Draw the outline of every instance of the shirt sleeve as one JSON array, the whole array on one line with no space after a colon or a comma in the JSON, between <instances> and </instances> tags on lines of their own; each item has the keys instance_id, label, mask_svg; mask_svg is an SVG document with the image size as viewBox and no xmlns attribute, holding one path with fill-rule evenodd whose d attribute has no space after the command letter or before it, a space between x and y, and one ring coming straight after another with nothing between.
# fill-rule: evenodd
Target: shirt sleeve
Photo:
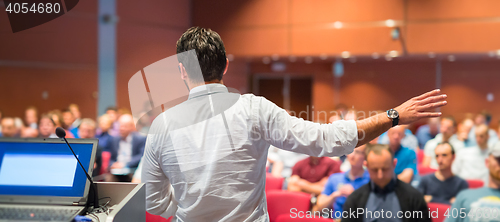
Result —
<instances>
[{"instance_id":1,"label":"shirt sleeve","mask_svg":"<svg viewBox=\"0 0 500 222\"><path fill-rule=\"evenodd\" d=\"M427 181L428 183L427 177L423 176L425 177L421 177L421 180L418 185L417 190L424 195L426 195L426 191Z\"/></svg>"},{"instance_id":2,"label":"shirt sleeve","mask_svg":"<svg viewBox=\"0 0 500 222\"><path fill-rule=\"evenodd\" d=\"M301 166L300 167L301 163L300 161L296 163L292 168L292 175L291 173L292 177L294 175L298 175L299 177L301 176L300 172Z\"/></svg>"},{"instance_id":3,"label":"shirt sleeve","mask_svg":"<svg viewBox=\"0 0 500 222\"><path fill-rule=\"evenodd\" d=\"M415 151L411 150L410 149L409 156L410 154L409 161L407 168L409 168L413 170L414 175L418 174L417 167L417 159Z\"/></svg>"},{"instance_id":4,"label":"shirt sleeve","mask_svg":"<svg viewBox=\"0 0 500 222\"><path fill-rule=\"evenodd\" d=\"M141 181L145 183L146 187L146 209L149 213L167 218L174 215L177 210L177 203L174 197L173 189L168 178L161 169L159 159L160 161L158 147L155 146L156 135L150 133L147 138L143 161L142 175Z\"/></svg>"},{"instance_id":5,"label":"shirt sleeve","mask_svg":"<svg viewBox=\"0 0 500 222\"><path fill-rule=\"evenodd\" d=\"M357 126L354 120L347 121L341 120L328 124L319 124L289 115L286 111L275 104L264 98L255 96L252 100L252 119L256 122L252 123L254 127L252 139L262 139L274 146L286 150L318 157L321 156L339 156L351 153L358 143L358 139Z\"/></svg>"},{"instance_id":6,"label":"shirt sleeve","mask_svg":"<svg viewBox=\"0 0 500 222\"><path fill-rule=\"evenodd\" d=\"M322 194L330 196L328 195L330 195L334 192L336 191L336 186L335 181L334 181L332 176L330 176L322 192Z\"/></svg>"}]
</instances>

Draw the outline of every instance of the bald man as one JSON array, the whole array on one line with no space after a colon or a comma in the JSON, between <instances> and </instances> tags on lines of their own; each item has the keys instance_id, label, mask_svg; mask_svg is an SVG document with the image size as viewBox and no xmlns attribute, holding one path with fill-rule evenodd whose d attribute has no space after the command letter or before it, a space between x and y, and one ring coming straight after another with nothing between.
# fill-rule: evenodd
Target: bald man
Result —
<instances>
[{"instance_id":1,"label":"bald man","mask_svg":"<svg viewBox=\"0 0 500 222\"><path fill-rule=\"evenodd\" d=\"M488 151L490 148L488 144L489 135L488 130L489 132L489 127L483 124L475 127L475 139L477 142L477 146L464 149L457 153L457 157L452 166L453 173L462 178L468 180L474 179L478 179L483 180L487 185L488 174L488 170L486 166L485 167L485 162L488 156Z\"/></svg>"},{"instance_id":2,"label":"bald man","mask_svg":"<svg viewBox=\"0 0 500 222\"><path fill-rule=\"evenodd\" d=\"M110 165L111 173L115 175L115 178L108 178L112 181L124 181L131 182L131 174L133 174L138 165L143 154L146 140L146 137L136 132L133 117L129 114L124 114L118 119L119 127L119 136L111 139L109 146L106 151L111 152Z\"/></svg>"},{"instance_id":3,"label":"bald man","mask_svg":"<svg viewBox=\"0 0 500 222\"><path fill-rule=\"evenodd\" d=\"M17 133L18 132L17 127L16 127L14 118L6 117L7 118L3 118L1 122L2 127L1 131L2 137L16 137L18 136Z\"/></svg>"}]
</instances>

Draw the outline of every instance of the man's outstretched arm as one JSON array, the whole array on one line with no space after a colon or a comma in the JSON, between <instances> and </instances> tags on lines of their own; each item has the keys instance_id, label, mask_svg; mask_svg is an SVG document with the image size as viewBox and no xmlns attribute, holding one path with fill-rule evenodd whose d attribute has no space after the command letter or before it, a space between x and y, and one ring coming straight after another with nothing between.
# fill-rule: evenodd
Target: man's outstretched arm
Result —
<instances>
[{"instance_id":1,"label":"man's outstretched arm","mask_svg":"<svg viewBox=\"0 0 500 222\"><path fill-rule=\"evenodd\" d=\"M444 94L440 94L440 90L437 89L413 98L407 101L394 109L399 112L399 125L404 125L409 124L424 118L440 117L442 112L436 112L434 110L447 104L446 100L447 96ZM385 112L365 119L356 121L358 133L358 141L357 146L360 146L374 139L392 127L392 120L388 118Z\"/></svg>"}]
</instances>

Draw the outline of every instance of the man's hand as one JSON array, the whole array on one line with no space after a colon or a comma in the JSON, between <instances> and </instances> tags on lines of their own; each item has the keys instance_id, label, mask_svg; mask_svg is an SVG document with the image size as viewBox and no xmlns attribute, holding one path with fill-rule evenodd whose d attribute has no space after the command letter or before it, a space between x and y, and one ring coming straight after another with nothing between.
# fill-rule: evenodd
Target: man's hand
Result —
<instances>
[{"instance_id":1,"label":"man's hand","mask_svg":"<svg viewBox=\"0 0 500 222\"><path fill-rule=\"evenodd\" d=\"M119 162L116 162L112 164L111 169L120 169L124 168L124 165L123 164Z\"/></svg>"},{"instance_id":2,"label":"man's hand","mask_svg":"<svg viewBox=\"0 0 500 222\"><path fill-rule=\"evenodd\" d=\"M441 112L437 112L434 110L447 104L446 97L446 94L440 95L440 90L434 90L408 100L394 109L399 112L399 124L404 125L409 124L424 118L438 117L441 116ZM365 119L356 121L358 132L358 140L357 147L365 144L379 136L392 127L392 120L388 118L386 113L380 113Z\"/></svg>"},{"instance_id":3,"label":"man's hand","mask_svg":"<svg viewBox=\"0 0 500 222\"><path fill-rule=\"evenodd\" d=\"M413 98L405 102L399 106L394 109L399 112L399 124L402 125L410 124L423 118L439 117L442 114L440 112L436 112L435 109L443 106L447 104L446 100L447 96L446 94L440 95L440 91L441 90L437 89Z\"/></svg>"},{"instance_id":4,"label":"man's hand","mask_svg":"<svg viewBox=\"0 0 500 222\"><path fill-rule=\"evenodd\" d=\"M343 185L339 190L341 194L341 195L346 197L350 195L354 190L353 186L350 184L345 184L347 185Z\"/></svg>"},{"instance_id":5,"label":"man's hand","mask_svg":"<svg viewBox=\"0 0 500 222\"><path fill-rule=\"evenodd\" d=\"M428 203L432 200L432 196L430 195L425 195L424 198L427 203Z\"/></svg>"}]
</instances>

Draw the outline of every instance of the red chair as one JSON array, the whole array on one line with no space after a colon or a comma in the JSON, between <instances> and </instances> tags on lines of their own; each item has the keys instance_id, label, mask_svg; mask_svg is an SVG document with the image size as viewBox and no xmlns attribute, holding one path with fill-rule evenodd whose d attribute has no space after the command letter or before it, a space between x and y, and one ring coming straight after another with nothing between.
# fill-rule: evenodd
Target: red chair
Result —
<instances>
[{"instance_id":1,"label":"red chair","mask_svg":"<svg viewBox=\"0 0 500 222\"><path fill-rule=\"evenodd\" d=\"M164 218L160 216L151 214L147 212L146 213L146 222L170 222L172 219L172 217L171 217L167 219Z\"/></svg>"},{"instance_id":2,"label":"red chair","mask_svg":"<svg viewBox=\"0 0 500 222\"><path fill-rule=\"evenodd\" d=\"M437 171L436 169L433 169L429 167L419 166L418 167L418 172L421 176L422 175L433 173Z\"/></svg>"},{"instance_id":3,"label":"red chair","mask_svg":"<svg viewBox=\"0 0 500 222\"><path fill-rule=\"evenodd\" d=\"M452 206L446 204L434 203L428 203L428 207L431 214L431 218L432 222L442 222L446 219L445 215L446 211ZM432 217L436 217L437 215L437 219Z\"/></svg>"},{"instance_id":4,"label":"red chair","mask_svg":"<svg viewBox=\"0 0 500 222\"><path fill-rule=\"evenodd\" d=\"M273 176L269 174L267 175L266 176L266 182L265 189L266 193L271 190L282 190L283 182L284 182L284 178L280 177L273 177Z\"/></svg>"},{"instance_id":5,"label":"red chair","mask_svg":"<svg viewBox=\"0 0 500 222\"><path fill-rule=\"evenodd\" d=\"M293 192L281 190L272 190L266 193L267 198L268 214L269 214L270 222L276 222L278 216L283 214L289 216L291 213L291 209L293 208L297 209L297 212L303 211L304 213L310 209L310 201L311 195L306 193L298 192Z\"/></svg>"},{"instance_id":6,"label":"red chair","mask_svg":"<svg viewBox=\"0 0 500 222\"><path fill-rule=\"evenodd\" d=\"M484 182L481 180L466 180L469 186L469 190L470 189L482 188L484 186Z\"/></svg>"},{"instance_id":7,"label":"red chair","mask_svg":"<svg viewBox=\"0 0 500 222\"><path fill-rule=\"evenodd\" d=\"M100 174L104 174L108 172L109 164L111 156L111 153L107 151L103 151L101 154L101 159L102 163L101 166L101 170Z\"/></svg>"},{"instance_id":8,"label":"red chair","mask_svg":"<svg viewBox=\"0 0 500 222\"><path fill-rule=\"evenodd\" d=\"M315 218L306 218L305 216L302 218L296 217L297 218L292 218L292 216L295 217L295 216L296 215L285 214L281 214L283 215L279 215L276 221L277 222L332 222L333 220L331 219L319 217L316 214ZM313 216L312 214L311 217Z\"/></svg>"},{"instance_id":9,"label":"red chair","mask_svg":"<svg viewBox=\"0 0 500 222\"><path fill-rule=\"evenodd\" d=\"M417 157L417 164L421 164L423 162L424 156L424 151L422 149L418 149L416 153Z\"/></svg>"}]
</instances>

